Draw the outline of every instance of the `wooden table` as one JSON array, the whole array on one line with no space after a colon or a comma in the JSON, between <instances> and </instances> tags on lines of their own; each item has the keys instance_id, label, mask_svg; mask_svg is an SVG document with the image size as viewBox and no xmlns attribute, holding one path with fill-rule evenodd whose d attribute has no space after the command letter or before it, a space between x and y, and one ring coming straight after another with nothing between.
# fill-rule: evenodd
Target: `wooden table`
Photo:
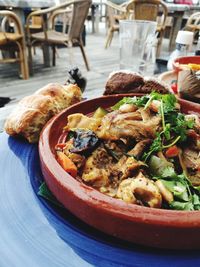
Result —
<instances>
[{"instance_id":1,"label":"wooden table","mask_svg":"<svg viewBox=\"0 0 200 267\"><path fill-rule=\"evenodd\" d=\"M60 0L0 0L0 6L6 7L21 8L29 8L27 7L34 8L40 8L49 7L60 3Z\"/></svg>"},{"instance_id":2,"label":"wooden table","mask_svg":"<svg viewBox=\"0 0 200 267\"><path fill-rule=\"evenodd\" d=\"M181 30L182 21L183 19L184 13L191 10L195 12L196 11L200 10L200 6L195 5L191 6L191 5L178 4L174 4L169 3L167 6L169 11L168 15L173 17L174 21L173 22L171 39L170 40L169 47L169 51L170 51L174 50L175 46L176 37L178 33L179 30Z\"/></svg>"}]
</instances>

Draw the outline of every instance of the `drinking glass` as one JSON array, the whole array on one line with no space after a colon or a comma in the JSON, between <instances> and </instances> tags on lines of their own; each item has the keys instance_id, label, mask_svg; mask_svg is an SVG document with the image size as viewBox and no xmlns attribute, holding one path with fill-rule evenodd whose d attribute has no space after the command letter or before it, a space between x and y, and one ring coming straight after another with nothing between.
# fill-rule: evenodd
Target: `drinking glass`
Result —
<instances>
[{"instance_id":1,"label":"drinking glass","mask_svg":"<svg viewBox=\"0 0 200 267\"><path fill-rule=\"evenodd\" d=\"M128 69L139 73L143 75L150 76L154 74L155 63L156 57L156 53L157 39L155 34L156 30L157 23L153 21L135 20L121 20L120 23L120 69Z\"/></svg>"}]
</instances>

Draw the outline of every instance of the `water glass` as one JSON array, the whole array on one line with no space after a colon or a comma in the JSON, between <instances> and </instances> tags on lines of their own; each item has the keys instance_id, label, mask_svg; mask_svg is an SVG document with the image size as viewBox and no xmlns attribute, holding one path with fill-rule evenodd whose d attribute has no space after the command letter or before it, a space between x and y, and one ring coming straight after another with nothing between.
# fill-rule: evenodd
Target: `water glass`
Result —
<instances>
[{"instance_id":1,"label":"water glass","mask_svg":"<svg viewBox=\"0 0 200 267\"><path fill-rule=\"evenodd\" d=\"M156 31L157 23L153 21L135 20L121 20L120 23L120 69L128 69L139 73L143 75L150 76L154 74L155 63L156 57L156 50L157 44Z\"/></svg>"}]
</instances>

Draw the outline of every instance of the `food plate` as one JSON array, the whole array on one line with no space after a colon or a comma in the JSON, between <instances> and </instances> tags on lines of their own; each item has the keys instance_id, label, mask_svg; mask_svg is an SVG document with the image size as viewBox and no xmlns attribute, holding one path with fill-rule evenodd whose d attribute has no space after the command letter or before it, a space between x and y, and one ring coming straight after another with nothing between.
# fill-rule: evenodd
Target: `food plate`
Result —
<instances>
[{"instance_id":1,"label":"food plate","mask_svg":"<svg viewBox=\"0 0 200 267\"><path fill-rule=\"evenodd\" d=\"M121 267L148 266L163 267L174 266L178 267L199 266L200 262L199 251L187 251L189 252L152 249L120 241L102 233L83 223L69 212L65 210L61 210L42 198L38 197L37 193L40 185L43 180L40 168L38 150L36 145L30 145L23 141L8 136L4 133L0 135L0 155L2 156L0 162L1 175L0 184L0 225L1 229L0 264L1 267L20 267L24 266L35 267L61 267L65 266L70 267Z\"/></svg>"},{"instance_id":2,"label":"food plate","mask_svg":"<svg viewBox=\"0 0 200 267\"><path fill-rule=\"evenodd\" d=\"M186 56L184 57L179 57L173 61L172 65L174 70L178 72L180 69L181 71L181 66L179 65L185 64L183 65L188 64L200 64L200 56Z\"/></svg>"},{"instance_id":3,"label":"food plate","mask_svg":"<svg viewBox=\"0 0 200 267\"><path fill-rule=\"evenodd\" d=\"M159 78L159 80L163 81L169 85L170 86L175 83L175 84L177 83L178 75L176 71L172 70L173 71L168 71L164 72L161 74L160 74L158 78Z\"/></svg>"},{"instance_id":4,"label":"food plate","mask_svg":"<svg viewBox=\"0 0 200 267\"><path fill-rule=\"evenodd\" d=\"M86 114L93 112L98 107L109 108L126 95L114 95L112 96L101 97L79 103L64 111L50 121L46 126L42 132L39 144L39 148L41 165L43 175L48 186L59 201L71 212L80 219L95 228L112 236L135 243L160 248L183 249L189 249L200 248L200 211L178 211L155 209L139 206L132 204L128 204L120 200L111 198L84 184L79 182L64 171L55 158L54 149L62 133L63 128L66 124L68 115L79 112ZM195 112L200 114L200 106L185 100L180 100L182 112L187 113Z\"/></svg>"}]
</instances>

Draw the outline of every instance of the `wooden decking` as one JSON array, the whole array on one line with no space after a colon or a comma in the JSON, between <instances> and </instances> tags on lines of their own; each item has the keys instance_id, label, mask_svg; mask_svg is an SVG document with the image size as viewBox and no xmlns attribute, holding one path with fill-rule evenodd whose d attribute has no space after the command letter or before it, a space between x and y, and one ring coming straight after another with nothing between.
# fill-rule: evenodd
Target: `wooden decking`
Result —
<instances>
[{"instance_id":1,"label":"wooden decking","mask_svg":"<svg viewBox=\"0 0 200 267\"><path fill-rule=\"evenodd\" d=\"M23 80L19 78L18 69L18 65L12 64L8 64L0 65L0 96L11 97L13 100L3 108L0 108L0 129L1 131L5 119L15 104L23 97L31 94L38 89L47 84L53 82L57 82L64 84L66 80L66 75L67 71L70 67L69 62L69 55L67 47L58 49L57 62L55 67L44 68L42 54L40 48L37 48L36 54L33 58L34 62L34 75L28 80ZM84 93L84 97L90 98L100 96L103 92L106 81L110 72L119 69L119 50L118 35L116 34L111 46L108 50L104 49L104 45L106 33L104 25L101 25L100 32L93 34L91 32L91 26L88 21L87 27L86 46L85 47L91 70L87 73L79 47L74 47L74 65L78 66L83 74L87 79L87 87Z\"/></svg>"},{"instance_id":2,"label":"wooden decking","mask_svg":"<svg viewBox=\"0 0 200 267\"><path fill-rule=\"evenodd\" d=\"M65 83L67 70L70 68L69 61L69 54L67 48L59 48L55 67L44 68L42 54L40 48L38 48L34 57L34 75L28 80L23 80L19 78L18 65L12 64L0 64L0 96L5 97L3 96L10 97L14 100L1 109L0 107L0 130L6 117L10 112L14 105L23 97L32 93L36 90L49 83L54 82ZM78 66L83 74L87 79L87 87L83 97L92 97L101 95L103 91L105 83L109 73L114 70L118 69L119 49L117 40L113 42L112 46L108 50L104 50L105 32L103 28L99 33L93 34L90 33L91 29L91 25L87 25L86 47L85 47L89 62L91 71L87 72L83 60L79 47L74 48L74 65Z\"/></svg>"}]
</instances>

